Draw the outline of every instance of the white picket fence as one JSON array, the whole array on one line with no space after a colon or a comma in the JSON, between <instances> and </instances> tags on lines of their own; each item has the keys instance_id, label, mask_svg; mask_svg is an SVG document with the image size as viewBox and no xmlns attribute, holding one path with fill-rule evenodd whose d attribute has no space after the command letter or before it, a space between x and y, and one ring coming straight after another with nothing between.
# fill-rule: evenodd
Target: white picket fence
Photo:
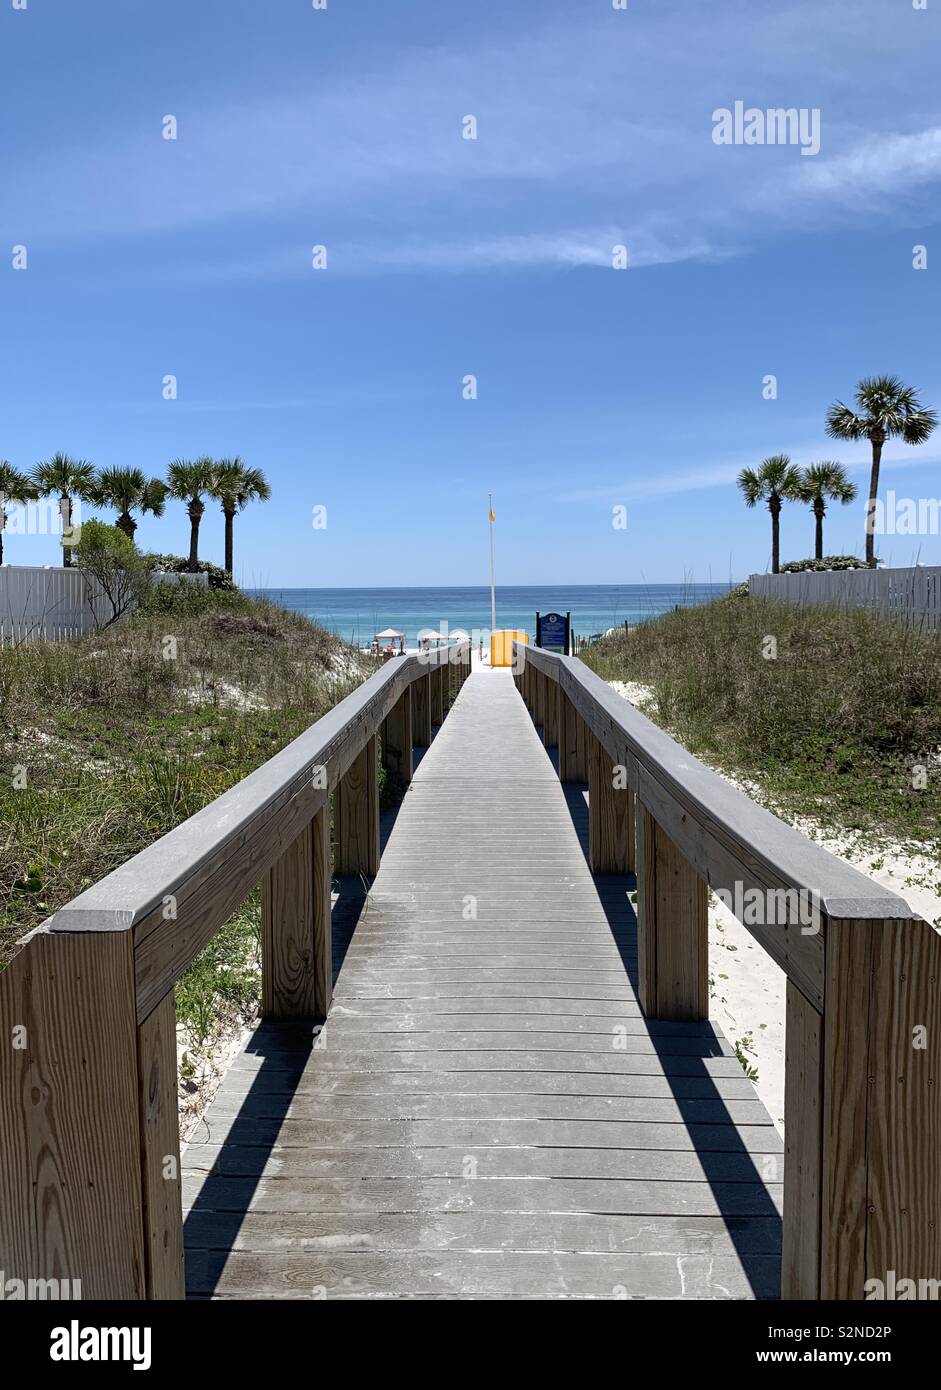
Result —
<instances>
[{"instance_id":1,"label":"white picket fence","mask_svg":"<svg viewBox=\"0 0 941 1390\"><path fill-rule=\"evenodd\" d=\"M111 605L96 581L91 580L91 594L84 573L78 568L55 568L0 566L0 647L42 640L62 640L80 637L94 631L111 617ZM153 583L195 582L204 586L209 582L205 573L183 575L171 572L152 574Z\"/></svg>"},{"instance_id":2,"label":"white picket fence","mask_svg":"<svg viewBox=\"0 0 941 1390\"><path fill-rule=\"evenodd\" d=\"M802 606L826 606L866 608L920 629L941 630L941 567L917 567L896 569L785 573L777 575L757 574L748 577L749 592L756 597L774 599Z\"/></svg>"}]
</instances>

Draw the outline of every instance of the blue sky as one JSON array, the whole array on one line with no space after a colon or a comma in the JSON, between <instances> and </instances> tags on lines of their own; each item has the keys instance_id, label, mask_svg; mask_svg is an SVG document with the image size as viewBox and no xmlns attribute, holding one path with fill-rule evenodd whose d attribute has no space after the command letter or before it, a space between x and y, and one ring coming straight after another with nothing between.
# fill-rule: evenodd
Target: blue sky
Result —
<instances>
[{"instance_id":1,"label":"blue sky","mask_svg":"<svg viewBox=\"0 0 941 1390\"><path fill-rule=\"evenodd\" d=\"M868 447L835 445L822 432L826 406L866 374L895 371L941 408L940 320L941 2L916 11L907 0L819 0L756 4L751 0L632 0L619 12L606 0L329 0L325 12L298 0L29 0L24 12L0 0L0 368L0 455L25 468L59 448L104 466L135 463L158 475L172 457L239 453L266 471L275 495L236 522L236 570L245 583L300 586L487 582L486 492L496 494L498 581L518 583L722 580L768 566L768 514L744 510L733 484L738 468L784 450L800 463L837 456L865 486ZM713 144L712 112L735 104L820 108L821 150ZM888 445L882 487L913 498L941 494L941 431L922 449ZM189 530L183 506L171 502L165 518L140 525L142 546L185 552ZM891 537L877 547L888 563L941 563L941 537ZM862 553L862 501L828 518L826 551ZM794 505L783 518L783 559L812 550L812 517ZM56 563L55 539L8 537L10 563ZM207 511L200 553L222 560L222 518ZM629 270L611 268L613 245L628 246ZM11 269L12 246L28 246L28 270ZM913 245L928 246L928 271L912 269ZM327 270L311 269L312 245L327 246ZM179 399L162 399L164 375L177 376ZM462 399L464 375L477 375L478 399ZM161 138L166 114L178 118L178 140ZM778 399L762 399L762 379L777 376ZM461 138L467 114L477 117L477 141ZM627 506L626 530L611 527L616 505ZM326 529L311 526L313 507L327 507Z\"/></svg>"}]
</instances>

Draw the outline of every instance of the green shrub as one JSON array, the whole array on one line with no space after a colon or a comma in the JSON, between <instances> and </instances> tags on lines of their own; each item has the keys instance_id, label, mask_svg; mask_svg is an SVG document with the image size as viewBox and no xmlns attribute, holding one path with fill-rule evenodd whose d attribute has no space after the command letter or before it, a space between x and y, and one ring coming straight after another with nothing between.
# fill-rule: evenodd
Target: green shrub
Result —
<instances>
[{"instance_id":1,"label":"green shrub","mask_svg":"<svg viewBox=\"0 0 941 1390\"><path fill-rule=\"evenodd\" d=\"M780 567L780 573L815 572L861 569L867 568L865 562L853 556L829 556L818 559L811 558L798 561L787 562Z\"/></svg>"},{"instance_id":2,"label":"green shrub","mask_svg":"<svg viewBox=\"0 0 941 1390\"><path fill-rule=\"evenodd\" d=\"M877 831L887 827L921 842L935 842L941 832L941 639L858 609L804 607L750 597L747 602L720 602L682 609L591 645L583 659L603 677L650 685L656 698L655 718L692 751L730 772L747 774L767 791L769 801L783 810L807 813L835 825ZM928 770L927 786L914 773L919 766Z\"/></svg>"},{"instance_id":3,"label":"green shrub","mask_svg":"<svg viewBox=\"0 0 941 1390\"><path fill-rule=\"evenodd\" d=\"M150 570L177 573L190 571L188 558L171 554L147 553L144 558ZM197 562L196 571L209 575L209 588L220 590L234 590L236 586L226 571L208 561L201 560Z\"/></svg>"},{"instance_id":4,"label":"green shrub","mask_svg":"<svg viewBox=\"0 0 941 1390\"><path fill-rule=\"evenodd\" d=\"M96 616L96 624L99 630L110 626L142 600L150 590L150 575L146 563L132 541L117 527L93 518L81 525L79 541L74 553L76 561L83 574L88 602ZM99 617L95 600L98 592L105 596L110 612L104 620Z\"/></svg>"}]
</instances>

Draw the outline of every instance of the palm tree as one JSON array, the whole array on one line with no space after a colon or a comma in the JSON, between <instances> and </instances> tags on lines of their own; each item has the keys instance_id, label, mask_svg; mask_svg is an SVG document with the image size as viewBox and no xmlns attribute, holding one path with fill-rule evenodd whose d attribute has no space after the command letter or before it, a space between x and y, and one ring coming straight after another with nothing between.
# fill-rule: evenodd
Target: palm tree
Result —
<instances>
[{"instance_id":1,"label":"palm tree","mask_svg":"<svg viewBox=\"0 0 941 1390\"><path fill-rule=\"evenodd\" d=\"M828 411L826 425L828 436L842 440L870 439L872 449L872 465L866 516L866 563L875 569L874 542L874 528L882 450L886 439L896 437L911 445L923 443L933 431L938 421L937 412L923 407L914 388L905 386L895 375L860 379L855 394L856 412L838 400Z\"/></svg>"},{"instance_id":2,"label":"palm tree","mask_svg":"<svg viewBox=\"0 0 941 1390\"><path fill-rule=\"evenodd\" d=\"M759 469L744 468L739 474L737 481L748 507L754 507L760 502L766 502L772 519L772 573L779 574L779 520L784 500L797 500L800 496L801 474L785 453L765 458Z\"/></svg>"},{"instance_id":3,"label":"palm tree","mask_svg":"<svg viewBox=\"0 0 941 1390\"><path fill-rule=\"evenodd\" d=\"M49 459L38 464L33 472L32 481L39 496L46 497L54 493L59 493L64 526L71 527L72 521L73 497L89 500L93 497L96 477L93 465L86 460L76 460L63 453L56 453ZM63 548L63 565L70 568L72 561L72 549Z\"/></svg>"},{"instance_id":4,"label":"palm tree","mask_svg":"<svg viewBox=\"0 0 941 1390\"><path fill-rule=\"evenodd\" d=\"M10 502L24 505L37 496L36 489L30 478L7 461L0 459L0 564L3 564L3 540L6 521L6 504Z\"/></svg>"},{"instance_id":5,"label":"palm tree","mask_svg":"<svg viewBox=\"0 0 941 1390\"><path fill-rule=\"evenodd\" d=\"M826 511L826 500L838 501L845 505L851 503L857 497L857 487L849 479L843 466L835 461L826 460L809 465L801 474L801 500L810 504L816 521L815 536L815 559L823 559L823 522Z\"/></svg>"},{"instance_id":6,"label":"palm tree","mask_svg":"<svg viewBox=\"0 0 941 1390\"><path fill-rule=\"evenodd\" d=\"M186 502L191 526L190 547L188 567L191 573L198 571L198 543L200 522L205 509L204 497L212 492L216 466L210 457L202 457L195 460L176 459L169 466L167 484L167 496Z\"/></svg>"},{"instance_id":7,"label":"palm tree","mask_svg":"<svg viewBox=\"0 0 941 1390\"><path fill-rule=\"evenodd\" d=\"M267 501L270 496L270 487L261 469L248 467L239 456L217 460L211 496L220 502L225 519L225 558L224 567L231 577L233 570L233 541L234 519L237 512L242 512L251 500Z\"/></svg>"},{"instance_id":8,"label":"palm tree","mask_svg":"<svg viewBox=\"0 0 941 1390\"><path fill-rule=\"evenodd\" d=\"M94 503L117 510L119 514L116 524L132 542L138 524L131 514L134 510L159 516L163 515L167 486L160 480L147 478L142 470L136 467L113 467L100 470L97 476L94 492Z\"/></svg>"}]
</instances>

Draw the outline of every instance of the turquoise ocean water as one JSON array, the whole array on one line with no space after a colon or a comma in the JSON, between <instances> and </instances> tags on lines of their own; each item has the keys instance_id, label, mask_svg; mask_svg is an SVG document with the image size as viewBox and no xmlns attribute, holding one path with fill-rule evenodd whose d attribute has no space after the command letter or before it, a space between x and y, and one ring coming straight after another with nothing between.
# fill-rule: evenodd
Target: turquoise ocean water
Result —
<instances>
[{"instance_id":1,"label":"turquoise ocean water","mask_svg":"<svg viewBox=\"0 0 941 1390\"><path fill-rule=\"evenodd\" d=\"M269 588L252 592L319 622L356 646L367 645L375 632L390 627L405 632L409 645L414 645L421 629L440 631L443 622L450 633L459 628L469 633L490 628L490 591L486 586L427 588ZM729 584L678 584L519 586L497 588L497 628L517 628L535 634L535 612L571 612L573 631L586 638L627 622L635 624L675 608L708 602L729 591Z\"/></svg>"}]
</instances>

